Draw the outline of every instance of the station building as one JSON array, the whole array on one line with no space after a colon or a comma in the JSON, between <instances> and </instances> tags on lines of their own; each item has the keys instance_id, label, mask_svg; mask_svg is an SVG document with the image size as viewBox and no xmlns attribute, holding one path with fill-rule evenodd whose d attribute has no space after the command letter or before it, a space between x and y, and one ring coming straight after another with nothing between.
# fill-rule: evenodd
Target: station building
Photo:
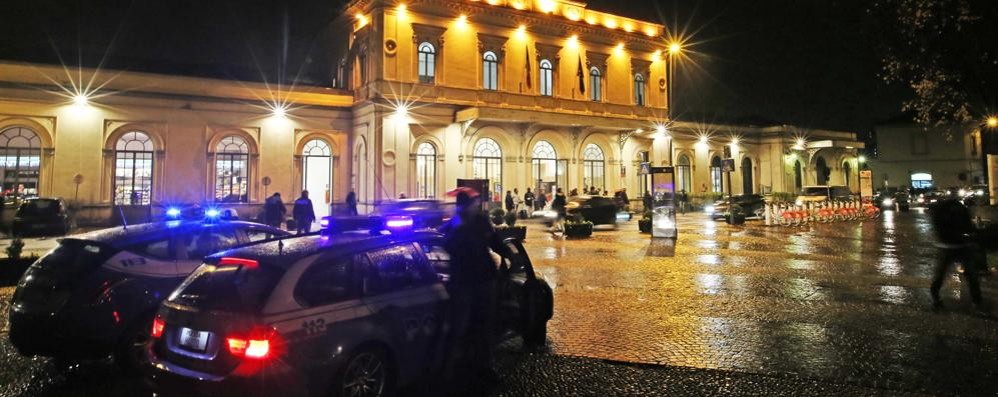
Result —
<instances>
[{"instance_id":1,"label":"station building","mask_svg":"<svg viewBox=\"0 0 998 397\"><path fill-rule=\"evenodd\" d=\"M341 206L348 192L356 192L362 213L399 197L441 197L461 179L488 179L491 199L501 199L507 189L595 188L611 192L625 187L632 199L639 199L647 185L639 164L675 165L678 188L690 192L789 193L811 184L848 185L858 191L857 149L863 147L853 132L804 129L792 126L744 126L676 121L669 118L670 69L686 55L666 37L665 26L588 9L584 3L558 0L413 0L409 1L355 0L337 22L342 38L329 48L339 62L329 67L330 82L323 86L281 86L250 82L9 62L0 62L0 137L2 188L7 197L31 195L63 197L75 207L81 223L104 223L118 216L154 216L170 205L196 203L234 208L244 217L254 217L268 195L280 191L289 204L301 189L310 191L320 217ZM736 159L730 186L720 169L722 158Z\"/></svg>"}]
</instances>

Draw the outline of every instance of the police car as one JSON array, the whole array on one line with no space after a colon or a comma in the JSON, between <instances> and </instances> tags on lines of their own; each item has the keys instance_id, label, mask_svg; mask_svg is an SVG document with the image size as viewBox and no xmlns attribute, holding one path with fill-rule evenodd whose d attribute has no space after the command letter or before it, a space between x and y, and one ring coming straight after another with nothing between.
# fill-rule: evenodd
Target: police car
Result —
<instances>
[{"instance_id":1,"label":"police car","mask_svg":"<svg viewBox=\"0 0 998 397\"><path fill-rule=\"evenodd\" d=\"M388 234L363 231L289 238L231 250L211 256L164 301L153 323L149 355L153 368L152 380L164 390L196 390L210 394L243 393L271 395L304 394L377 396L390 394L398 386L432 373L432 365L444 350L441 335L449 326L446 314L449 256L443 248L443 236L430 230ZM511 252L496 258L499 272L496 337L522 335L526 344L542 346L553 305L550 286L536 275L520 242L511 239L504 242ZM411 226L411 220L393 218L382 223L389 228Z\"/></svg>"},{"instance_id":2,"label":"police car","mask_svg":"<svg viewBox=\"0 0 998 397\"><path fill-rule=\"evenodd\" d=\"M285 231L254 223L235 221L196 221L174 220L105 229L60 239L58 246L33 263L20 280L14 293L9 313L10 341L21 354L46 356L67 359L101 358L113 353L117 363L127 370L133 371L139 367L153 316L161 301L197 267L205 256L236 246L288 235Z\"/></svg>"}]
</instances>

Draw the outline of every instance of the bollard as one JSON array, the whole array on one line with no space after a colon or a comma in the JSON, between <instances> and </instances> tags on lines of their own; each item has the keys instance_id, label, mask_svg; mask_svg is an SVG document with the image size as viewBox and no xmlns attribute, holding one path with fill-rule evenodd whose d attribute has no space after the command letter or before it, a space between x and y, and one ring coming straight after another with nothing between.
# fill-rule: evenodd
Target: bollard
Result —
<instances>
[{"instance_id":1,"label":"bollard","mask_svg":"<svg viewBox=\"0 0 998 397\"><path fill-rule=\"evenodd\" d=\"M767 226L771 226L772 205L771 203L767 203L765 204L764 205L765 209L764 216L764 224Z\"/></svg>"}]
</instances>

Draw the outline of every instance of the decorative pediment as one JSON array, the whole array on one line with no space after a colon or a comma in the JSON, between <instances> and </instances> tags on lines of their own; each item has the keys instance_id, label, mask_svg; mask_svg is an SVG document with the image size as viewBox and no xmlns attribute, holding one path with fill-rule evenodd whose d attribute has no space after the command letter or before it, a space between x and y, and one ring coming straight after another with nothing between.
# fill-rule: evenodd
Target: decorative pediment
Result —
<instances>
[{"instance_id":1,"label":"decorative pediment","mask_svg":"<svg viewBox=\"0 0 998 397\"><path fill-rule=\"evenodd\" d=\"M507 37L481 33L477 34L480 54L489 51L496 53L500 60L504 57L504 46L508 39Z\"/></svg>"},{"instance_id":2,"label":"decorative pediment","mask_svg":"<svg viewBox=\"0 0 998 397\"><path fill-rule=\"evenodd\" d=\"M557 45L553 45L541 43L536 43L536 53L538 65L541 60L546 59L552 62L552 63L556 69L558 64L559 58L559 54L562 48L561 46Z\"/></svg>"},{"instance_id":3,"label":"decorative pediment","mask_svg":"<svg viewBox=\"0 0 998 397\"><path fill-rule=\"evenodd\" d=\"M412 23L413 35L413 42L417 44L424 42L429 42L442 48L444 40L444 34L447 30L446 27L416 23Z\"/></svg>"},{"instance_id":4,"label":"decorative pediment","mask_svg":"<svg viewBox=\"0 0 998 397\"><path fill-rule=\"evenodd\" d=\"M651 61L639 58L635 57L631 58L632 70L632 74L642 74L646 80L649 78L650 69L651 65Z\"/></svg>"},{"instance_id":5,"label":"decorative pediment","mask_svg":"<svg viewBox=\"0 0 998 397\"><path fill-rule=\"evenodd\" d=\"M595 67L601 71L605 76L608 57L607 54L598 53L594 52L587 52L586 55L587 59L586 63L589 68Z\"/></svg>"}]
</instances>

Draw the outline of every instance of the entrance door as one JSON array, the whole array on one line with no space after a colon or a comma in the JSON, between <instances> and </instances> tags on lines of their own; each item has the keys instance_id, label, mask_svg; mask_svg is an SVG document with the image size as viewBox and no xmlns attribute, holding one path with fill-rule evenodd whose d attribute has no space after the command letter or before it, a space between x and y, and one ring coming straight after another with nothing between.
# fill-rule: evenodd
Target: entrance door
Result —
<instances>
[{"instance_id":1,"label":"entrance door","mask_svg":"<svg viewBox=\"0 0 998 397\"><path fill-rule=\"evenodd\" d=\"M332 186L332 166L330 148L324 141L315 139L307 142L303 149L302 161L303 179L303 189L309 191L310 196L317 219L330 215L330 205L333 197Z\"/></svg>"}]
</instances>

